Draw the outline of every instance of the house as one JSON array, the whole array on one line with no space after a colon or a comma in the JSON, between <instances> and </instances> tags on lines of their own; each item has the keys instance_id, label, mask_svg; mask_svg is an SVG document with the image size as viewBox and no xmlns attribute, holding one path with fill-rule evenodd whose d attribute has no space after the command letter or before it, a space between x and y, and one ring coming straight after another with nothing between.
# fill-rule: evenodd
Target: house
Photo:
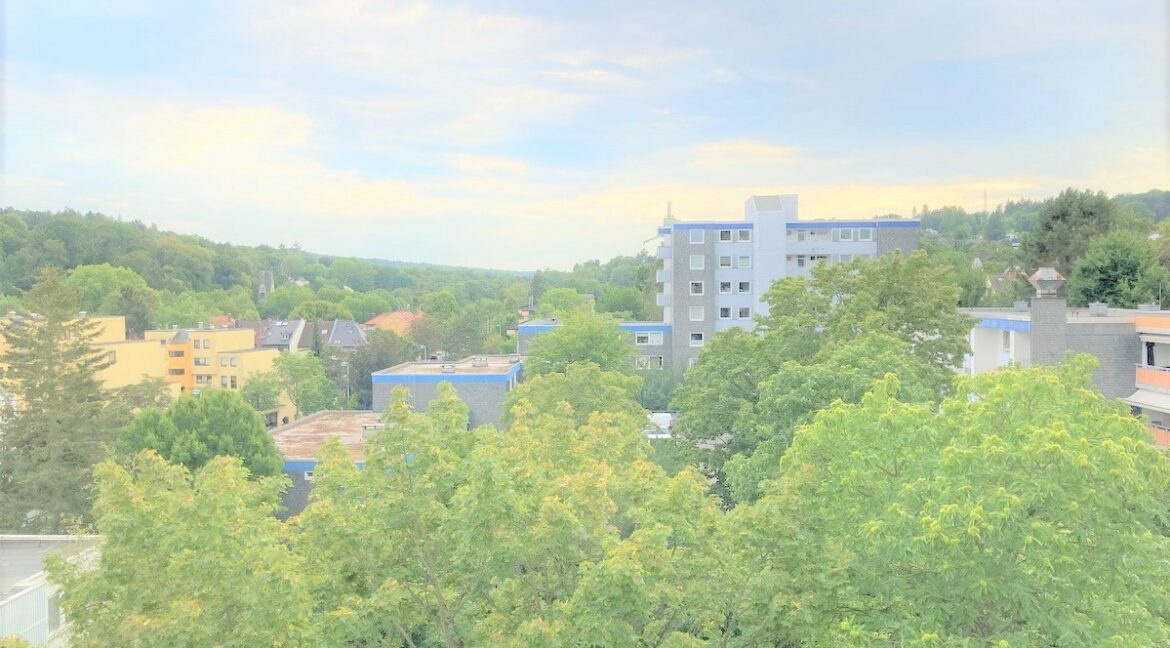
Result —
<instances>
[{"instance_id":1,"label":"house","mask_svg":"<svg viewBox=\"0 0 1170 648\"><path fill-rule=\"evenodd\" d=\"M271 430L273 441L284 458L283 471L290 478L292 485L282 494L285 517L300 514L307 504L320 451L330 438L338 437L342 445L358 466L364 465L364 445L370 435L382 428L379 414L371 411L321 411Z\"/></svg>"},{"instance_id":2,"label":"house","mask_svg":"<svg viewBox=\"0 0 1170 648\"><path fill-rule=\"evenodd\" d=\"M673 350L671 345L672 333L672 325L661 322L619 322L619 328L628 334L627 340L635 349L635 370L664 370L673 366ZM517 326L518 338L517 351L522 355L527 354L535 337L551 331L562 325L557 317L522 322Z\"/></svg>"},{"instance_id":3,"label":"house","mask_svg":"<svg viewBox=\"0 0 1170 648\"><path fill-rule=\"evenodd\" d=\"M408 392L408 403L417 410L422 410L436 397L438 385L444 382L450 383L469 409L469 424L473 427L485 424L499 424L503 415L503 402L507 395L523 378L523 358L518 355L490 355L469 357L455 362L439 361L422 361L406 362L371 374L373 409L379 412L388 408L394 387L405 387Z\"/></svg>"},{"instance_id":4,"label":"house","mask_svg":"<svg viewBox=\"0 0 1170 648\"><path fill-rule=\"evenodd\" d=\"M373 317L362 326L368 331L375 329L389 331L401 336L408 336L413 322L423 317L423 313L402 310L392 312L382 313Z\"/></svg>"},{"instance_id":5,"label":"house","mask_svg":"<svg viewBox=\"0 0 1170 648\"><path fill-rule=\"evenodd\" d=\"M34 646L64 647L68 645L67 627L59 603L60 591L47 577L43 569L44 560L49 556L80 557L87 555L96 540L93 536L25 535L0 535L0 638L17 637Z\"/></svg>"}]
</instances>

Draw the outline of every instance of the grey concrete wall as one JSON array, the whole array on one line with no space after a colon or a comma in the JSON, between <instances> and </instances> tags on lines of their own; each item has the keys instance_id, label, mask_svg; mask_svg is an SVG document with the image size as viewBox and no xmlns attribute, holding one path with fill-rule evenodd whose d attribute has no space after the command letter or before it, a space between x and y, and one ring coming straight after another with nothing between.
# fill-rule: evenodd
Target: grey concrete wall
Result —
<instances>
[{"instance_id":1,"label":"grey concrete wall","mask_svg":"<svg viewBox=\"0 0 1170 648\"><path fill-rule=\"evenodd\" d=\"M1044 298L1034 297L1031 301L1031 331L1030 358L1032 366L1055 365L1063 361L1067 347L1067 302L1064 298L1050 297Z\"/></svg>"},{"instance_id":2,"label":"grey concrete wall","mask_svg":"<svg viewBox=\"0 0 1170 648\"><path fill-rule=\"evenodd\" d=\"M673 233L672 247L673 325L671 339L673 371L680 373L686 369L690 358L697 358L702 348L690 346L690 332L704 332L706 345L710 343L715 333L715 297L718 287L715 281L715 267L717 260L714 255L715 242L718 237L718 230L704 230L704 242L700 244L690 244L690 230L676 229ZM689 263L691 254L703 254L705 258L704 270L690 270ZM703 322L691 322L689 311L690 306L703 306L705 310ZM704 281L704 294L700 296L691 296L690 291L690 281Z\"/></svg>"},{"instance_id":3,"label":"grey concrete wall","mask_svg":"<svg viewBox=\"0 0 1170 648\"><path fill-rule=\"evenodd\" d=\"M1098 358L1099 364L1093 375L1094 386L1107 398L1129 397L1135 390L1135 365L1140 359L1141 343L1131 324L1113 323L1097 324L1074 324L1069 326L1066 341L1068 351L1088 353Z\"/></svg>"},{"instance_id":4,"label":"grey concrete wall","mask_svg":"<svg viewBox=\"0 0 1170 648\"><path fill-rule=\"evenodd\" d=\"M312 482L306 480L304 472L292 472L287 474L293 483L282 495L282 501L286 510L277 517L283 519L300 514L307 505L310 491L312 487Z\"/></svg>"},{"instance_id":5,"label":"grey concrete wall","mask_svg":"<svg viewBox=\"0 0 1170 648\"><path fill-rule=\"evenodd\" d=\"M544 333L524 333L518 332L517 334L519 339L518 348L518 353L522 355L527 354L533 341Z\"/></svg>"},{"instance_id":6,"label":"grey concrete wall","mask_svg":"<svg viewBox=\"0 0 1170 648\"><path fill-rule=\"evenodd\" d=\"M906 227L880 228L875 229L876 247L876 253L880 256L899 249L905 257L918 249L921 236L921 227Z\"/></svg>"},{"instance_id":7,"label":"grey concrete wall","mask_svg":"<svg viewBox=\"0 0 1170 648\"><path fill-rule=\"evenodd\" d=\"M509 383L505 381L494 382L452 383L459 398L465 402L469 409L470 426L474 427L484 424L492 424L499 425L503 412L503 402L509 390ZM408 388L410 395L407 402L417 411L424 411L430 402L436 397L439 383L429 382L410 383L373 383L372 405L374 411L380 412L385 410L389 404L394 387L401 385Z\"/></svg>"}]
</instances>

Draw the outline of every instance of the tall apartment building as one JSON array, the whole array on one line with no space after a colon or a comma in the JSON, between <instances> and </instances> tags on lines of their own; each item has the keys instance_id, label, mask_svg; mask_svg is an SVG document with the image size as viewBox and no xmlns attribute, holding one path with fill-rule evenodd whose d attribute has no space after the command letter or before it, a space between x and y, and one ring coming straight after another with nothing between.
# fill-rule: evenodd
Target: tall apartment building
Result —
<instances>
[{"instance_id":1,"label":"tall apartment building","mask_svg":"<svg viewBox=\"0 0 1170 648\"><path fill-rule=\"evenodd\" d=\"M657 233L661 241L657 256L664 262L656 277L663 286L656 301L663 309L663 321L669 328L676 371L693 363L704 345L718 332L736 325L751 330L754 315L766 315L769 307L761 299L773 281L790 276L807 276L815 265L871 258L899 249L905 255L917 248L920 232L919 220L798 220L798 200L796 194L749 197L745 205L745 218L741 221L678 221L669 216Z\"/></svg>"}]
</instances>

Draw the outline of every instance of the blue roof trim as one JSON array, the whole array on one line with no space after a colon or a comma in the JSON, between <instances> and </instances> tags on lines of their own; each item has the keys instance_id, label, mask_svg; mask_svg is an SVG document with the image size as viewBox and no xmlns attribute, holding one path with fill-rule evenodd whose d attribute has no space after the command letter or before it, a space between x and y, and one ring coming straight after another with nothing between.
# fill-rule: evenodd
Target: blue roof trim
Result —
<instances>
[{"instance_id":1,"label":"blue roof trim","mask_svg":"<svg viewBox=\"0 0 1170 648\"><path fill-rule=\"evenodd\" d=\"M658 331L669 332L672 330L672 325L667 323L632 323L628 324L620 324L620 328L625 331L634 332Z\"/></svg>"},{"instance_id":2,"label":"blue roof trim","mask_svg":"<svg viewBox=\"0 0 1170 648\"><path fill-rule=\"evenodd\" d=\"M786 223L786 229L811 229L853 227L867 227L880 229L899 228L921 228L921 222L917 220L824 220L820 221L794 221Z\"/></svg>"},{"instance_id":3,"label":"blue roof trim","mask_svg":"<svg viewBox=\"0 0 1170 648\"><path fill-rule=\"evenodd\" d=\"M546 333L555 329L557 325L525 325L522 324L518 326L518 333Z\"/></svg>"},{"instance_id":4,"label":"blue roof trim","mask_svg":"<svg viewBox=\"0 0 1170 648\"><path fill-rule=\"evenodd\" d=\"M668 234L671 232L671 228L667 227L660 227L657 231L659 235L663 235Z\"/></svg>"},{"instance_id":5,"label":"blue roof trim","mask_svg":"<svg viewBox=\"0 0 1170 648\"><path fill-rule=\"evenodd\" d=\"M412 374L405 373L395 374L373 374L371 378L373 384L416 384L420 383L433 384L444 382L457 383L484 383L507 382L519 373L522 367L522 363L516 363L507 372L495 374Z\"/></svg>"},{"instance_id":6,"label":"blue roof trim","mask_svg":"<svg viewBox=\"0 0 1170 648\"><path fill-rule=\"evenodd\" d=\"M1023 320L1015 320L995 318L983 318L976 326L976 328L998 329L1021 332L1031 332L1031 322Z\"/></svg>"},{"instance_id":7,"label":"blue roof trim","mask_svg":"<svg viewBox=\"0 0 1170 648\"><path fill-rule=\"evenodd\" d=\"M692 223L677 223L673 226L675 230L693 230L697 229L710 230L733 229L753 229L755 224L748 222L720 222L698 223L690 222Z\"/></svg>"},{"instance_id":8,"label":"blue roof trim","mask_svg":"<svg viewBox=\"0 0 1170 648\"><path fill-rule=\"evenodd\" d=\"M287 473L303 472L315 470L319 466L321 462L315 459L305 460L298 459L296 460L286 460L282 468L282 472ZM358 461L354 464L360 468L364 467L364 461Z\"/></svg>"}]
</instances>

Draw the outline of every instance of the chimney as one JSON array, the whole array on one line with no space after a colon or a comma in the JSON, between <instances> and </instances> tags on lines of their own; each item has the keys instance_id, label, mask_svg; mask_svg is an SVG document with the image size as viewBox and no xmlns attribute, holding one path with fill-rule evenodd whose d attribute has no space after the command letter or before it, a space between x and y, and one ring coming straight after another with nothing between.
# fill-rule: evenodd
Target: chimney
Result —
<instances>
[{"instance_id":1,"label":"chimney","mask_svg":"<svg viewBox=\"0 0 1170 648\"><path fill-rule=\"evenodd\" d=\"M1036 295L1031 301L1030 334L1030 365L1055 365L1063 361L1067 346L1067 301L1059 293L1066 279L1052 267L1041 267L1029 278L1029 282L1036 290Z\"/></svg>"}]
</instances>

